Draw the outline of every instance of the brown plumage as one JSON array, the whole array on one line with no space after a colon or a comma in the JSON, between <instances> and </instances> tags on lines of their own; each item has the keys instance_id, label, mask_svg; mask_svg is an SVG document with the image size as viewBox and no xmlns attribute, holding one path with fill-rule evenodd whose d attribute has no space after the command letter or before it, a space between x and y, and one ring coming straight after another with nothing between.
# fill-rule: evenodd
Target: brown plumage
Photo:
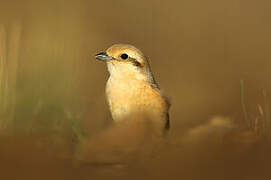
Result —
<instances>
[{"instance_id":1,"label":"brown plumage","mask_svg":"<svg viewBox=\"0 0 271 180\"><path fill-rule=\"evenodd\" d=\"M165 129L169 129L169 115L168 113L170 104L166 97L163 95L154 79L147 59L140 50L131 45L123 44L115 44L107 49L106 52L103 52L96 55L96 59L106 62L110 76L106 85L106 94L110 110L114 121L117 122L127 119L127 116L138 113L142 114L143 113L147 115L149 119L151 119L155 126L160 132L164 132Z\"/></svg>"}]
</instances>

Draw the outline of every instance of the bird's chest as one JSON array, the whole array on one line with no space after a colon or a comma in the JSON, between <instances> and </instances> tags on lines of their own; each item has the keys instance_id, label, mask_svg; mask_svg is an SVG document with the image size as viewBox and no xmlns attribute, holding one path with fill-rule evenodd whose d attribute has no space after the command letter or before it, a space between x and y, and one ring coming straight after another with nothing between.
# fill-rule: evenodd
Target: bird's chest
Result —
<instances>
[{"instance_id":1,"label":"bird's chest","mask_svg":"<svg viewBox=\"0 0 271 180\"><path fill-rule=\"evenodd\" d=\"M114 121L118 121L124 117L128 114L134 112L141 111L142 109L146 109L149 105L148 95L149 89L148 90L149 85L147 83L136 80L130 79L119 79L109 78L109 79L106 86L106 93L109 106L112 116Z\"/></svg>"}]
</instances>

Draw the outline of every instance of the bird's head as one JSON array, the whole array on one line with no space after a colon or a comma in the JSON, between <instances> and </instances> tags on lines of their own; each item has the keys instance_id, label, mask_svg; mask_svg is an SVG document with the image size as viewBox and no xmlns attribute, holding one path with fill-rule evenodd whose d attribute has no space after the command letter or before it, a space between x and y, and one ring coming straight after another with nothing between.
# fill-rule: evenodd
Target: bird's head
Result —
<instances>
[{"instance_id":1,"label":"bird's head","mask_svg":"<svg viewBox=\"0 0 271 180\"><path fill-rule=\"evenodd\" d=\"M109 72L111 76L122 76L120 77L129 76L133 76L138 79L142 79L153 82L154 84L154 80L150 69L149 64L147 59L141 51L135 47L131 45L125 44L115 44L110 47L104 52L102 52L96 55L95 58L102 61L106 62L108 69Z\"/></svg>"}]
</instances>

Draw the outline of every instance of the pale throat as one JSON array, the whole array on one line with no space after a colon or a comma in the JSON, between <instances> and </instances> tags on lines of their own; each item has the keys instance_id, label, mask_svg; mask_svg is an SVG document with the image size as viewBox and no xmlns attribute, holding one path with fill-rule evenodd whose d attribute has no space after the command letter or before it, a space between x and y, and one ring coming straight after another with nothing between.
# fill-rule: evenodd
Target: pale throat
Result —
<instances>
[{"instance_id":1,"label":"pale throat","mask_svg":"<svg viewBox=\"0 0 271 180\"><path fill-rule=\"evenodd\" d=\"M113 99L117 98L121 98L136 97L139 92L145 87L150 85L150 79L151 79L148 75L143 73L136 69L134 69L138 67L129 66L124 64L122 67L120 64L116 65L110 63L110 65L108 62L107 66L110 76L107 82L106 87L106 92L107 96L109 99L113 98Z\"/></svg>"},{"instance_id":2,"label":"pale throat","mask_svg":"<svg viewBox=\"0 0 271 180\"><path fill-rule=\"evenodd\" d=\"M124 64L119 64L107 63L107 68L110 75L110 77L113 81L113 79L117 81L125 81L130 79L131 80L139 80L149 82L151 81L152 77L149 76L149 73L145 73L142 71L138 70L138 67L133 66L135 65L128 64L122 63Z\"/></svg>"},{"instance_id":3,"label":"pale throat","mask_svg":"<svg viewBox=\"0 0 271 180\"><path fill-rule=\"evenodd\" d=\"M115 65L107 62L107 67L110 74L109 78L106 85L106 94L111 113L115 122L123 118L122 117L133 111L138 110L139 107L143 107L145 103L148 96L146 92L153 88L150 87L154 83L153 78L150 72L145 73L135 68L139 68L134 66L125 64L121 65L119 64Z\"/></svg>"}]
</instances>

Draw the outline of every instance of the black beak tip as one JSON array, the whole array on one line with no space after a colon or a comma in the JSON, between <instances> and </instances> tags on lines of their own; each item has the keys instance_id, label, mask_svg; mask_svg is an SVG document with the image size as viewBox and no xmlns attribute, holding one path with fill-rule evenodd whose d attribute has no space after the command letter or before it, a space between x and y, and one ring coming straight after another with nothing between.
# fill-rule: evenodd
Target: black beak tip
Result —
<instances>
[{"instance_id":1,"label":"black beak tip","mask_svg":"<svg viewBox=\"0 0 271 180\"><path fill-rule=\"evenodd\" d=\"M96 53L95 57L97 60L104 61L112 60L113 58L111 56L107 56L109 55L105 52L102 52L97 54Z\"/></svg>"},{"instance_id":2,"label":"black beak tip","mask_svg":"<svg viewBox=\"0 0 271 180\"><path fill-rule=\"evenodd\" d=\"M96 53L95 58L97 57L106 56L107 56L106 52L102 52L97 54Z\"/></svg>"}]
</instances>

